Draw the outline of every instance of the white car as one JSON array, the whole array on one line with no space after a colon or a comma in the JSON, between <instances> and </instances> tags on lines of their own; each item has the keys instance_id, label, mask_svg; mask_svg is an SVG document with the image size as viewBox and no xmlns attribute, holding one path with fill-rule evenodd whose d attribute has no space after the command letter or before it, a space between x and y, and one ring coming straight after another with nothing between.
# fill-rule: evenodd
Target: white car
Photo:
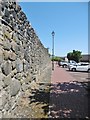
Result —
<instances>
[{"instance_id":1,"label":"white car","mask_svg":"<svg viewBox=\"0 0 90 120\"><path fill-rule=\"evenodd\" d=\"M68 62L64 61L61 61L59 65L63 67L64 68L68 66Z\"/></svg>"},{"instance_id":2,"label":"white car","mask_svg":"<svg viewBox=\"0 0 90 120\"><path fill-rule=\"evenodd\" d=\"M69 70L74 71L85 71L90 72L90 64L88 63L80 63L73 65L69 65L68 68Z\"/></svg>"},{"instance_id":3,"label":"white car","mask_svg":"<svg viewBox=\"0 0 90 120\"><path fill-rule=\"evenodd\" d=\"M71 60L68 62L68 66L73 65L79 64L73 60Z\"/></svg>"},{"instance_id":4,"label":"white car","mask_svg":"<svg viewBox=\"0 0 90 120\"><path fill-rule=\"evenodd\" d=\"M60 67L61 66L64 68L69 66L70 65L78 64L73 60L68 61L70 62L65 61L61 61L60 63Z\"/></svg>"}]
</instances>

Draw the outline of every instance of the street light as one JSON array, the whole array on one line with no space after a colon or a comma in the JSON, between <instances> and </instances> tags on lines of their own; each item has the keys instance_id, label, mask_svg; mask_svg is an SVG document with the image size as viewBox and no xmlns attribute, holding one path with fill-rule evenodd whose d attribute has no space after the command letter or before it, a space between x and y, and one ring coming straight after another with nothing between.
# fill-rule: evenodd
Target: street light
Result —
<instances>
[{"instance_id":1,"label":"street light","mask_svg":"<svg viewBox=\"0 0 90 120\"><path fill-rule=\"evenodd\" d=\"M54 37L55 33L56 32L52 31L52 70L54 70Z\"/></svg>"}]
</instances>

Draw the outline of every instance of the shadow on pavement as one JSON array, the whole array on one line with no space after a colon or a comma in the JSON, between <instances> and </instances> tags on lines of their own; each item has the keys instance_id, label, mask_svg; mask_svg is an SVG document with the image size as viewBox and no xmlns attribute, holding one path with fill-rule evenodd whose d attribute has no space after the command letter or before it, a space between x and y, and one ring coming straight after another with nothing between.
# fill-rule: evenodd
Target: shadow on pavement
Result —
<instances>
[{"instance_id":1,"label":"shadow on pavement","mask_svg":"<svg viewBox=\"0 0 90 120\"><path fill-rule=\"evenodd\" d=\"M44 112L45 116L47 114L49 114L48 118L44 118L47 119L53 119L57 118L62 119L62 118L67 119L73 119L71 118L77 119L81 118L83 119L87 118L85 119L90 119L90 114L89 116L90 108L90 102L89 104L90 99L90 95L83 86L83 83L77 82L67 82L69 83L63 82L65 83L60 83L48 85L48 89L47 90L44 86L43 89L38 90L32 95L34 96L29 96L30 102L31 100L30 104L37 102L35 103L39 104L43 104L42 108Z\"/></svg>"},{"instance_id":2,"label":"shadow on pavement","mask_svg":"<svg viewBox=\"0 0 90 120\"><path fill-rule=\"evenodd\" d=\"M50 94L50 102L49 100L50 113L49 117L52 118L85 118L89 119L90 117L89 112L90 114L90 102L89 104L90 98L90 94L88 94L88 93L84 88L82 84L84 83L74 82L70 82L68 83L63 83L53 84L51 85Z\"/></svg>"}]
</instances>

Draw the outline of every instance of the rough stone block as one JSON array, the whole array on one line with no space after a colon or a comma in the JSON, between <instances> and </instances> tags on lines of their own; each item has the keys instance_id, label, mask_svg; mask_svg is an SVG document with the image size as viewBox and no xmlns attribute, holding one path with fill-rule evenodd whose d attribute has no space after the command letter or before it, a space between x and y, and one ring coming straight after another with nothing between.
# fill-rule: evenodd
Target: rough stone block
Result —
<instances>
[{"instance_id":1,"label":"rough stone block","mask_svg":"<svg viewBox=\"0 0 90 120\"><path fill-rule=\"evenodd\" d=\"M29 73L26 77L25 83L30 83L32 81L32 77L30 76L33 76Z\"/></svg>"},{"instance_id":2,"label":"rough stone block","mask_svg":"<svg viewBox=\"0 0 90 120\"><path fill-rule=\"evenodd\" d=\"M14 60L12 63L12 69L13 71L16 67L16 62Z\"/></svg>"},{"instance_id":3,"label":"rough stone block","mask_svg":"<svg viewBox=\"0 0 90 120\"><path fill-rule=\"evenodd\" d=\"M10 61L5 62L2 66L2 72L6 75L10 74L10 73L12 70L12 66Z\"/></svg>"},{"instance_id":4,"label":"rough stone block","mask_svg":"<svg viewBox=\"0 0 90 120\"><path fill-rule=\"evenodd\" d=\"M0 47L0 65L3 61L4 59L3 52L3 51Z\"/></svg>"},{"instance_id":5,"label":"rough stone block","mask_svg":"<svg viewBox=\"0 0 90 120\"><path fill-rule=\"evenodd\" d=\"M24 83L23 83L21 88L22 88L23 91L26 91L28 89L29 85L28 85Z\"/></svg>"},{"instance_id":6,"label":"rough stone block","mask_svg":"<svg viewBox=\"0 0 90 120\"><path fill-rule=\"evenodd\" d=\"M2 81L5 76L0 70L0 80Z\"/></svg>"},{"instance_id":7,"label":"rough stone block","mask_svg":"<svg viewBox=\"0 0 90 120\"><path fill-rule=\"evenodd\" d=\"M14 1L9 3L9 7L11 10L16 8L16 2L13 2L16 0L12 0Z\"/></svg>"},{"instance_id":8,"label":"rough stone block","mask_svg":"<svg viewBox=\"0 0 90 120\"><path fill-rule=\"evenodd\" d=\"M0 118L2 118L2 111L0 111Z\"/></svg>"},{"instance_id":9,"label":"rough stone block","mask_svg":"<svg viewBox=\"0 0 90 120\"><path fill-rule=\"evenodd\" d=\"M16 61L16 66L17 72L22 72L23 70L23 62L18 58Z\"/></svg>"},{"instance_id":10,"label":"rough stone block","mask_svg":"<svg viewBox=\"0 0 90 120\"><path fill-rule=\"evenodd\" d=\"M10 75L9 75L5 77L4 76L3 80L5 87L9 85L10 85L11 81L12 80Z\"/></svg>"},{"instance_id":11,"label":"rough stone block","mask_svg":"<svg viewBox=\"0 0 90 120\"><path fill-rule=\"evenodd\" d=\"M32 81L29 86L32 90L37 89L39 89L38 86L35 81Z\"/></svg>"},{"instance_id":12,"label":"rough stone block","mask_svg":"<svg viewBox=\"0 0 90 120\"><path fill-rule=\"evenodd\" d=\"M3 81L2 81L4 77L4 76L1 72L0 75L0 90L2 90L4 85Z\"/></svg>"},{"instance_id":13,"label":"rough stone block","mask_svg":"<svg viewBox=\"0 0 90 120\"><path fill-rule=\"evenodd\" d=\"M16 8L15 11L18 12L22 9L21 8L20 6L16 4Z\"/></svg>"},{"instance_id":14,"label":"rough stone block","mask_svg":"<svg viewBox=\"0 0 90 120\"><path fill-rule=\"evenodd\" d=\"M24 72L28 71L29 64L24 58L23 63Z\"/></svg>"},{"instance_id":15,"label":"rough stone block","mask_svg":"<svg viewBox=\"0 0 90 120\"><path fill-rule=\"evenodd\" d=\"M1 18L3 19L9 24L10 23L10 19L8 17L4 16Z\"/></svg>"},{"instance_id":16,"label":"rough stone block","mask_svg":"<svg viewBox=\"0 0 90 120\"><path fill-rule=\"evenodd\" d=\"M5 51L4 49L3 53L4 57L4 60L8 60L10 52L9 51Z\"/></svg>"},{"instance_id":17,"label":"rough stone block","mask_svg":"<svg viewBox=\"0 0 90 120\"><path fill-rule=\"evenodd\" d=\"M16 33L13 33L12 35L12 39L16 42L17 40L19 43L18 37Z\"/></svg>"},{"instance_id":18,"label":"rough stone block","mask_svg":"<svg viewBox=\"0 0 90 120\"><path fill-rule=\"evenodd\" d=\"M29 62L30 62L30 53L29 55L27 49L24 54L24 59Z\"/></svg>"},{"instance_id":19,"label":"rough stone block","mask_svg":"<svg viewBox=\"0 0 90 120\"><path fill-rule=\"evenodd\" d=\"M3 46L3 39L4 39L2 35L0 35L0 45Z\"/></svg>"},{"instance_id":20,"label":"rough stone block","mask_svg":"<svg viewBox=\"0 0 90 120\"><path fill-rule=\"evenodd\" d=\"M7 30L6 31L4 27L4 36L5 34L6 38L11 39L12 37L12 36Z\"/></svg>"},{"instance_id":21,"label":"rough stone block","mask_svg":"<svg viewBox=\"0 0 90 120\"><path fill-rule=\"evenodd\" d=\"M10 74L13 79L14 75L15 75L17 74L17 70L15 68L13 71L12 70Z\"/></svg>"},{"instance_id":22,"label":"rough stone block","mask_svg":"<svg viewBox=\"0 0 90 120\"><path fill-rule=\"evenodd\" d=\"M16 59L16 54L14 52L10 52L9 57L9 58L11 61L15 61Z\"/></svg>"},{"instance_id":23,"label":"rough stone block","mask_svg":"<svg viewBox=\"0 0 90 120\"><path fill-rule=\"evenodd\" d=\"M18 51L17 54L17 56L23 60L24 56L24 53L20 51Z\"/></svg>"},{"instance_id":24,"label":"rough stone block","mask_svg":"<svg viewBox=\"0 0 90 120\"><path fill-rule=\"evenodd\" d=\"M22 78L22 73L17 73L15 76L16 79L21 80Z\"/></svg>"},{"instance_id":25,"label":"rough stone block","mask_svg":"<svg viewBox=\"0 0 90 120\"><path fill-rule=\"evenodd\" d=\"M9 17L10 13L9 13L8 9L5 9L5 16L8 17Z\"/></svg>"},{"instance_id":26,"label":"rough stone block","mask_svg":"<svg viewBox=\"0 0 90 120\"><path fill-rule=\"evenodd\" d=\"M19 81L17 79L13 78L12 82L11 80L10 88L10 92L11 96L15 96L18 92L20 89L21 85Z\"/></svg>"},{"instance_id":27,"label":"rough stone block","mask_svg":"<svg viewBox=\"0 0 90 120\"><path fill-rule=\"evenodd\" d=\"M11 107L11 102L7 102L9 103L5 104L4 108L7 112Z\"/></svg>"},{"instance_id":28,"label":"rough stone block","mask_svg":"<svg viewBox=\"0 0 90 120\"><path fill-rule=\"evenodd\" d=\"M16 43L17 42L12 41L11 44L11 49L15 52L17 53L18 49L18 47Z\"/></svg>"},{"instance_id":29,"label":"rough stone block","mask_svg":"<svg viewBox=\"0 0 90 120\"><path fill-rule=\"evenodd\" d=\"M10 50L11 49L11 45L9 41L10 40L4 40L3 42L3 46L4 50Z\"/></svg>"},{"instance_id":30,"label":"rough stone block","mask_svg":"<svg viewBox=\"0 0 90 120\"><path fill-rule=\"evenodd\" d=\"M8 93L7 95L5 91L2 91L2 106L4 107L7 102L8 97Z\"/></svg>"}]
</instances>

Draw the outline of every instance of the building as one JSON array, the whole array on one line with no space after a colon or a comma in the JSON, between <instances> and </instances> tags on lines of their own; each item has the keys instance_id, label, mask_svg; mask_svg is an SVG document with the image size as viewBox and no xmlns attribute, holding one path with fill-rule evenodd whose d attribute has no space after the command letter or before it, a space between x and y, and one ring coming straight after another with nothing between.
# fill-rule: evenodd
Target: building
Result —
<instances>
[{"instance_id":1,"label":"building","mask_svg":"<svg viewBox=\"0 0 90 120\"><path fill-rule=\"evenodd\" d=\"M90 62L90 54L83 54L81 60L79 61L84 62ZM68 57L65 56L60 58L64 59L62 60L64 60Z\"/></svg>"},{"instance_id":2,"label":"building","mask_svg":"<svg viewBox=\"0 0 90 120\"><path fill-rule=\"evenodd\" d=\"M90 62L90 54L83 54L81 60L79 61L84 62Z\"/></svg>"}]
</instances>

